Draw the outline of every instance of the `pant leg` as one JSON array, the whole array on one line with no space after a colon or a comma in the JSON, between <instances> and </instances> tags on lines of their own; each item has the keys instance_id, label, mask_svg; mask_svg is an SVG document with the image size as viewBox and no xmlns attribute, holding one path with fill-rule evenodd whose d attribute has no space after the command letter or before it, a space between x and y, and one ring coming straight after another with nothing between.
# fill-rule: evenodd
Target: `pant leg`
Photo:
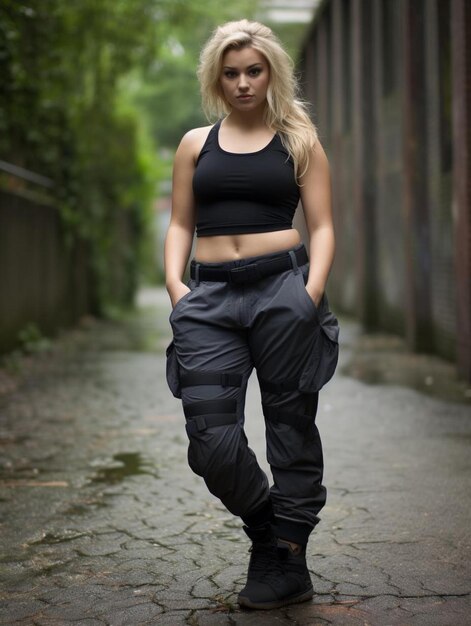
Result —
<instances>
[{"instance_id":1,"label":"pant leg","mask_svg":"<svg viewBox=\"0 0 471 626\"><path fill-rule=\"evenodd\" d=\"M277 523L277 534L281 537L305 544L310 533L319 520L318 514L326 502L326 488L322 485L323 473L323 457L320 437L315 421L318 393L314 388L306 393L299 390L300 384L313 360L313 353L317 350L320 334L318 312L305 288L308 270L308 265L262 280L252 294L253 306L253 316L249 342L261 388L263 410L266 422L267 458L272 470L274 483L270 491Z\"/></svg>"},{"instance_id":2,"label":"pant leg","mask_svg":"<svg viewBox=\"0 0 471 626\"><path fill-rule=\"evenodd\" d=\"M253 364L247 342L247 331L237 326L234 315L237 308L230 286L224 283L201 283L197 286L191 282L192 291L177 303L169 319L174 333L174 347L179 379L182 402L186 418L186 428L189 439L188 458L191 469L197 474L203 477L210 492L219 498L229 511L242 517L247 524L260 511L265 510L270 500L268 479L258 464L255 455L248 445L244 429L244 410L247 382L253 368Z\"/></svg>"}]
</instances>

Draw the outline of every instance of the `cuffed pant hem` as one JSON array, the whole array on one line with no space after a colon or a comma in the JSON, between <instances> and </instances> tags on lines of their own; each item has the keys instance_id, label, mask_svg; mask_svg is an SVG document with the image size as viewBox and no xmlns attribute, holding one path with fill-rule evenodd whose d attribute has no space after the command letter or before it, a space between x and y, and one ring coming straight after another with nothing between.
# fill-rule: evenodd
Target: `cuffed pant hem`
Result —
<instances>
[{"instance_id":1,"label":"cuffed pant hem","mask_svg":"<svg viewBox=\"0 0 471 626\"><path fill-rule=\"evenodd\" d=\"M274 526L274 534L280 539L282 539L305 546L313 529L313 525L291 521L286 519L276 518Z\"/></svg>"}]
</instances>

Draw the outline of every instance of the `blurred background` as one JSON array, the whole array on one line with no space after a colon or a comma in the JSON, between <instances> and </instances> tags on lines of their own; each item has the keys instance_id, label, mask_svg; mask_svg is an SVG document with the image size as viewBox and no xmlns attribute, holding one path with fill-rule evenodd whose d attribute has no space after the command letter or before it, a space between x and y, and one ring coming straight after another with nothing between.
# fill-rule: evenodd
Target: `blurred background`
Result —
<instances>
[{"instance_id":1,"label":"blurred background","mask_svg":"<svg viewBox=\"0 0 471 626\"><path fill-rule=\"evenodd\" d=\"M23 2L0 0L0 353L6 353L76 324L86 316L111 317L132 306L140 285L163 283L163 240L169 219L172 158L181 136L190 128L205 124L195 72L200 48L216 25L230 19L255 18L272 26L296 61L305 96L332 166L337 254L329 285L330 302L339 313L355 316L367 331L384 330L404 337L410 350L437 354L453 362L461 378L471 382L471 228L470 189L471 9L467 0L233 0L227 3L211 0L100 0ZM301 215L295 221L303 229Z\"/></svg>"}]
</instances>

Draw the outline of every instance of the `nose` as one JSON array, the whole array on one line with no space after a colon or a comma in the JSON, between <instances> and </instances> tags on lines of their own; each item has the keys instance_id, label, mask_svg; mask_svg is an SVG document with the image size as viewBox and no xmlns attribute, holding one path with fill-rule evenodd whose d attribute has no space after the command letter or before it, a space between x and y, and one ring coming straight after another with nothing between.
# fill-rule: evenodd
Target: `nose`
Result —
<instances>
[{"instance_id":1,"label":"nose","mask_svg":"<svg viewBox=\"0 0 471 626\"><path fill-rule=\"evenodd\" d=\"M243 91L247 90L249 86L247 78L245 74L241 73L239 77L239 84L238 86L241 91Z\"/></svg>"}]
</instances>

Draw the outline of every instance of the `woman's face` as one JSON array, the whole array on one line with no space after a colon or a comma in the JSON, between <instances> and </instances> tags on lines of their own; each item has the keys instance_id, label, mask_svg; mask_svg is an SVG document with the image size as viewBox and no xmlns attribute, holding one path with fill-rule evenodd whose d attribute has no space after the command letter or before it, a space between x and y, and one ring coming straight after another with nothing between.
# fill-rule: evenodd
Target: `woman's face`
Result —
<instances>
[{"instance_id":1,"label":"woman's face","mask_svg":"<svg viewBox=\"0 0 471 626\"><path fill-rule=\"evenodd\" d=\"M225 100L232 108L242 111L251 111L265 104L270 75L270 70L268 62L262 53L250 47L246 47L239 50L229 50L224 54L220 79L220 83Z\"/></svg>"}]
</instances>

